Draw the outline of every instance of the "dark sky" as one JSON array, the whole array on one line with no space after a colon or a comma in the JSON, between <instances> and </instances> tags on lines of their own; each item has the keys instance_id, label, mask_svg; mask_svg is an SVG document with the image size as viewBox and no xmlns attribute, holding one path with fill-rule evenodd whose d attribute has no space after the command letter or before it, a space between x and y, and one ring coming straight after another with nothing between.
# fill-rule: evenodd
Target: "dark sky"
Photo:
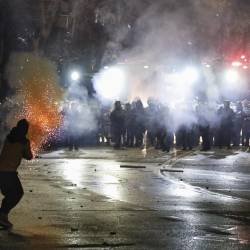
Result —
<instances>
[{"instance_id":1,"label":"dark sky","mask_svg":"<svg viewBox=\"0 0 250 250\"><path fill-rule=\"evenodd\" d=\"M134 46L138 41L138 37L143 36L146 31L150 28L151 22L145 18L144 24L138 24L138 20L142 20L144 15L153 7L157 6L155 15L148 16L153 19L171 13L176 13L174 17L176 21L183 20L183 26L190 22L189 27L190 31L195 26L196 46L201 50L206 50L208 46L218 47L217 40L225 39L225 48L232 47L236 42L233 40L239 40L238 37L244 35L245 43L248 43L248 37L249 29L243 27L247 22L244 18L249 14L250 0L230 0L232 4L231 8L231 12L227 10L221 18L223 24L222 33L218 32L215 14L216 10L207 8L208 4L207 0L201 1L179 0L158 0L152 1L138 0L134 1L130 0L125 1L119 0L122 5L121 9L117 9L117 0L93 0L91 1L81 1L80 7L77 13L78 28L72 44L71 53L74 54L74 50L78 53L84 53L84 50L92 50L94 45L96 50L105 49L106 43L109 40L117 42L117 37L124 25L130 24L134 24L131 30L122 39L118 41L121 49L130 46ZM1 38L5 41L4 46L4 58L8 57L6 54L13 50L30 50L32 46L32 42L34 38L39 32L41 19L40 17L38 1L30 0L12 0L10 1L0 0L0 30ZM102 26L94 23L95 12L97 8L103 8L102 14L106 23ZM57 33L53 31L53 36L49 41L50 50L54 50L58 49L58 44L55 37ZM115 22L113 25L110 21L108 14L113 15L121 15L121 23ZM205 7L195 6L194 2L203 2ZM212 6L211 2L218 3L220 0L212 0L208 2ZM88 6L82 5L88 2ZM181 19L184 15L185 19Z\"/></svg>"}]
</instances>

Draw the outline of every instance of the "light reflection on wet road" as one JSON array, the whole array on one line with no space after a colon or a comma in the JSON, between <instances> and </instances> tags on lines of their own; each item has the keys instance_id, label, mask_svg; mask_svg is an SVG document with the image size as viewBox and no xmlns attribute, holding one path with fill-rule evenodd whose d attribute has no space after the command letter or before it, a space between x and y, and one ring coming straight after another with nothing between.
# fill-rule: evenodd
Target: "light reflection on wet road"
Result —
<instances>
[{"instance_id":1,"label":"light reflection on wet road","mask_svg":"<svg viewBox=\"0 0 250 250\"><path fill-rule=\"evenodd\" d=\"M81 172L86 174L77 175L71 175L71 172L77 171L78 165L70 160L62 167L65 169L72 168L64 171L64 177L71 182L108 197L117 200L130 203L142 208L154 209L158 211L169 210L214 212L216 217L225 212L240 211L246 212L250 206L250 172L239 173L236 168L231 172L223 172L226 166L235 166L234 160L234 156L229 156L225 161L212 159L212 166L223 166L222 171L214 168L210 169L205 162L207 161L206 155L190 155L185 153L185 155L174 155L161 164L155 163L120 162L114 159L95 159L94 166L88 167L88 160L82 159ZM250 231L248 226L241 226L223 225L215 227L208 224L202 224L204 213L201 217L197 212L194 216L184 213L178 218L208 232L203 236L196 236L192 239L196 241L214 241L223 242L227 239L234 241L240 242L240 244L248 244ZM205 171L202 167L198 168L199 164L197 157L202 159L201 165L206 165ZM127 165L127 168L120 168L120 164ZM180 167L180 159L184 166ZM137 168L137 166L145 166L145 168ZM196 167L192 168L194 160Z\"/></svg>"},{"instance_id":2,"label":"light reflection on wet road","mask_svg":"<svg viewBox=\"0 0 250 250\"><path fill-rule=\"evenodd\" d=\"M25 198L17 212L16 219L27 210L40 214L40 220L33 220L38 215L30 213L30 224L28 229L24 230L24 235L35 231L37 235L56 235L52 242L58 241L65 248L79 248L102 249L104 242L107 247L116 247L123 249L204 249L250 249L250 156L243 152L212 152L204 154L194 151L185 153L176 151L168 155L152 150L147 151L146 157L140 150L114 151L110 149L88 149L77 152L59 151L42 155L42 158L23 168L21 172L26 190ZM23 227L23 222L20 218L19 227ZM33 199L37 201L31 203Z\"/></svg>"},{"instance_id":3,"label":"light reflection on wet road","mask_svg":"<svg viewBox=\"0 0 250 250\"><path fill-rule=\"evenodd\" d=\"M161 209L166 209L166 203L163 204L159 201L173 201L188 205L187 209L189 209L193 202L215 202L219 199L223 202L236 202L237 199L228 194L227 195L207 188L216 180L222 185L226 185L234 177L226 176L222 176L214 173L206 174L202 171L197 171L187 170L187 173L179 173L164 171L160 172L161 168L155 164L142 164L147 167L144 169L133 167L137 164L126 163L129 168L119 168L122 163L111 160L95 160L95 165L88 165L89 160L81 159L72 159L66 160L62 167L63 176L66 180L71 182L79 187L85 187L90 190L106 196L112 199L126 202L145 207ZM210 180L210 183L202 182L201 176L206 180ZM196 180L202 183L195 183L190 179L191 177Z\"/></svg>"}]
</instances>

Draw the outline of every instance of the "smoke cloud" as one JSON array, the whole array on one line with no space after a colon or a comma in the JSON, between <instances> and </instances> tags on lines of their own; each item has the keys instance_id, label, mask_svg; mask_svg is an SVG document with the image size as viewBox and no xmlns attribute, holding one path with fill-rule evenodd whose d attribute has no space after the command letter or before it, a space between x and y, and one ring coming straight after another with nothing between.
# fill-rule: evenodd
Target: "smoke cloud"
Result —
<instances>
[{"instance_id":1,"label":"smoke cloud","mask_svg":"<svg viewBox=\"0 0 250 250\"><path fill-rule=\"evenodd\" d=\"M64 121L63 128L67 135L78 136L87 135L94 131L96 131L98 127L98 118L100 114L100 107L98 102L94 99L89 97L87 89L79 83L72 81L66 90L64 103L63 106Z\"/></svg>"},{"instance_id":2,"label":"smoke cloud","mask_svg":"<svg viewBox=\"0 0 250 250\"><path fill-rule=\"evenodd\" d=\"M219 75L217 71L222 70L219 65L219 59L218 55L222 55L225 42L220 35L221 31L224 38L228 37L229 30L224 30L225 24L233 23L232 17L233 5L225 1L167 1L163 0L153 1L136 1L128 1L120 3L121 13L117 4L110 5L110 1L106 1L102 8L98 8L98 15L102 16L102 22L110 36L110 41L103 59L103 66L117 67L124 71L127 77L126 88L121 97L122 100L131 101L139 97L145 105L149 96L157 99L163 104L168 105L175 119L176 128L181 125L195 122L197 118L194 110L198 97L203 99L216 108L216 103L220 102L222 97L231 99L240 96L246 89L245 81L239 79L241 90L237 93L233 91L236 87L227 82L223 86L224 74ZM94 82L96 87L103 79L97 77ZM114 76L113 88L117 87L116 80ZM98 75L105 75L105 68ZM214 116L208 115L213 123ZM117 58L110 57L115 52ZM194 74L198 74L197 79L193 79ZM96 88L97 92L102 93ZM112 8L109 6L117 6Z\"/></svg>"},{"instance_id":3,"label":"smoke cloud","mask_svg":"<svg viewBox=\"0 0 250 250\"><path fill-rule=\"evenodd\" d=\"M243 95L247 87L245 80L237 80L240 85L234 86L224 81L224 75L220 60L226 49L237 50L242 44L242 36L232 39L233 34L243 34L247 26L247 7L239 22L233 17L236 9L233 1L173 0L136 0L116 1L112 0L96 1L85 1L77 0L72 5L72 12L75 18L74 25L79 24L78 31L82 34L75 40L80 41L86 39L91 43L97 40L98 36L93 35L93 23L100 24L105 31L108 38L102 60L102 69L93 78L98 98L102 103L105 99L131 101L137 98L141 98L145 106L149 97L153 97L157 99L163 104L168 106L175 119L175 127L194 122L198 119L193 111L198 97L202 97L214 107L223 97L230 98ZM55 65L44 58L32 56L27 62L27 55L12 55L8 71L9 81L16 94L14 107L11 108L15 114L9 114L9 123L13 125L12 117L27 111L27 107L36 107L37 99L40 106L51 107L41 113L49 114L53 110L58 111L58 103L60 103L64 113L64 121L58 120L53 124L53 128L57 129L61 121L65 130L76 135L84 134L94 131L98 126L98 117L100 113L99 103L89 97L86 89L81 83L71 82L65 90L63 98L59 90L59 82ZM29 1L15 0L8 5L13 9L13 23L18 23L17 41L21 44L20 49L29 49L33 34L31 20L31 16L28 12L28 5ZM20 18L19 10L25 18ZM107 89L101 88L107 83ZM239 5L237 9L245 10ZM240 89L236 94L235 88ZM123 89L121 95L119 88ZM121 76L123 71L125 77ZM215 119L211 115L211 120Z\"/></svg>"}]
</instances>

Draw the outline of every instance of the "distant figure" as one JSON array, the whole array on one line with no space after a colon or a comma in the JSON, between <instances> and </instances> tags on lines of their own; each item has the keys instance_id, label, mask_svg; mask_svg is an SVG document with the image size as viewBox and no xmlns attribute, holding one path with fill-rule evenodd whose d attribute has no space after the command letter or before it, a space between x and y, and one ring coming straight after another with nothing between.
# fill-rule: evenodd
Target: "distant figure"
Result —
<instances>
[{"instance_id":1,"label":"distant figure","mask_svg":"<svg viewBox=\"0 0 250 250\"><path fill-rule=\"evenodd\" d=\"M16 206L21 199L23 195L23 189L20 181L18 177L17 169L21 162L22 158L29 160L33 158L30 145L30 141L26 137L28 132L29 124L26 119L23 119L18 122L16 127L12 128L9 134L5 140L2 151L0 157L0 190L4 197L1 204L0 213L0 225L7 228L11 228L13 225L9 222L8 217L9 212Z\"/></svg>"},{"instance_id":2,"label":"distant figure","mask_svg":"<svg viewBox=\"0 0 250 250\"><path fill-rule=\"evenodd\" d=\"M168 111L167 107L166 107L159 103L158 106L158 110L157 114L158 116L156 120L156 125L155 127L156 131L156 135L157 143L155 147L157 149L161 149L162 151L166 151L168 152L169 150L167 146L167 123Z\"/></svg>"},{"instance_id":3,"label":"distant figure","mask_svg":"<svg viewBox=\"0 0 250 250\"><path fill-rule=\"evenodd\" d=\"M221 111L221 118L220 131L221 139L219 147L225 146L229 149L231 148L231 144L233 124L234 116L234 112L230 107L230 102L228 101L224 101L224 106Z\"/></svg>"},{"instance_id":4,"label":"distant figure","mask_svg":"<svg viewBox=\"0 0 250 250\"><path fill-rule=\"evenodd\" d=\"M193 148L193 143L191 142L193 142L192 138L193 140L193 127L191 124L190 126L186 125L183 124L180 128L181 139L182 145L182 150L192 150Z\"/></svg>"},{"instance_id":5,"label":"distant figure","mask_svg":"<svg viewBox=\"0 0 250 250\"><path fill-rule=\"evenodd\" d=\"M126 137L125 144L128 147L133 147L134 141L134 127L133 125L135 117L134 113L132 109L132 107L130 103L126 103L125 108L125 124L126 134L125 139Z\"/></svg>"},{"instance_id":6,"label":"distant figure","mask_svg":"<svg viewBox=\"0 0 250 250\"><path fill-rule=\"evenodd\" d=\"M109 107L103 107L100 118L99 127L100 135L101 139L101 143L103 144L110 145L111 141L111 127L110 116L110 112Z\"/></svg>"},{"instance_id":7,"label":"distant figure","mask_svg":"<svg viewBox=\"0 0 250 250\"><path fill-rule=\"evenodd\" d=\"M249 142L250 138L250 103L248 102L247 101L244 105L245 112L245 116L243 121L242 136L242 146L247 147L249 147L250 146Z\"/></svg>"},{"instance_id":8,"label":"distant figure","mask_svg":"<svg viewBox=\"0 0 250 250\"><path fill-rule=\"evenodd\" d=\"M232 137L233 142L233 146L238 147L240 144L241 138L241 134L243 127L244 120L246 115L244 111L243 110L243 106L241 102L238 102L236 108L236 110L233 122L233 139Z\"/></svg>"},{"instance_id":9,"label":"distant figure","mask_svg":"<svg viewBox=\"0 0 250 250\"><path fill-rule=\"evenodd\" d=\"M135 137L136 141L135 146L138 147L142 147L143 145L143 136L145 132L145 122L146 118L145 116L145 112L142 101L139 98L135 103L135 122L134 120L135 126Z\"/></svg>"},{"instance_id":10,"label":"distant figure","mask_svg":"<svg viewBox=\"0 0 250 250\"><path fill-rule=\"evenodd\" d=\"M221 148L223 143L223 140L221 132L222 117L223 113L223 108L221 105L221 108L220 106L216 112L217 122L214 127L214 146Z\"/></svg>"},{"instance_id":11,"label":"distant figure","mask_svg":"<svg viewBox=\"0 0 250 250\"><path fill-rule=\"evenodd\" d=\"M114 148L116 149L120 149L122 145L122 143L121 139L124 132L125 124L125 113L121 105L121 103L120 101L116 101L115 103L114 110L111 112L110 117L111 124L112 138L115 144L114 143Z\"/></svg>"}]
</instances>

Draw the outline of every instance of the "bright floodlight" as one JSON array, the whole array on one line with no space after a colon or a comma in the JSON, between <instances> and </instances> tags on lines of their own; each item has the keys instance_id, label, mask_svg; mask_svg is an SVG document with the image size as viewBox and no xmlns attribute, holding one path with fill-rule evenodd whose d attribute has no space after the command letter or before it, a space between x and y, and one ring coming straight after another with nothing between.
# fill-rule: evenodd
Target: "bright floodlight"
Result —
<instances>
[{"instance_id":1,"label":"bright floodlight","mask_svg":"<svg viewBox=\"0 0 250 250\"><path fill-rule=\"evenodd\" d=\"M71 80L76 81L78 81L80 78L80 73L77 71L72 71L70 76L71 78Z\"/></svg>"},{"instance_id":2,"label":"bright floodlight","mask_svg":"<svg viewBox=\"0 0 250 250\"><path fill-rule=\"evenodd\" d=\"M178 85L183 83L183 77L181 76L182 75L176 72L173 73L167 74L165 76L165 81L175 85L178 84Z\"/></svg>"},{"instance_id":3,"label":"bright floodlight","mask_svg":"<svg viewBox=\"0 0 250 250\"><path fill-rule=\"evenodd\" d=\"M243 64L239 61L234 61L233 63L232 61L232 66L237 67L243 66L241 65Z\"/></svg>"},{"instance_id":4,"label":"bright floodlight","mask_svg":"<svg viewBox=\"0 0 250 250\"><path fill-rule=\"evenodd\" d=\"M126 79L124 71L119 68L115 67L111 67L105 70L104 70L100 73L94 77L94 85L96 90L99 95L105 99L111 100L120 99L124 93L126 81Z\"/></svg>"},{"instance_id":5,"label":"bright floodlight","mask_svg":"<svg viewBox=\"0 0 250 250\"><path fill-rule=\"evenodd\" d=\"M199 73L197 69L193 67L189 67L185 69L182 74L183 81L191 83L196 83L194 82L198 81L199 77Z\"/></svg>"},{"instance_id":6,"label":"bright floodlight","mask_svg":"<svg viewBox=\"0 0 250 250\"><path fill-rule=\"evenodd\" d=\"M231 70L226 71L225 77L227 82L229 82L233 83L239 80L239 74L236 70L230 69Z\"/></svg>"}]
</instances>

